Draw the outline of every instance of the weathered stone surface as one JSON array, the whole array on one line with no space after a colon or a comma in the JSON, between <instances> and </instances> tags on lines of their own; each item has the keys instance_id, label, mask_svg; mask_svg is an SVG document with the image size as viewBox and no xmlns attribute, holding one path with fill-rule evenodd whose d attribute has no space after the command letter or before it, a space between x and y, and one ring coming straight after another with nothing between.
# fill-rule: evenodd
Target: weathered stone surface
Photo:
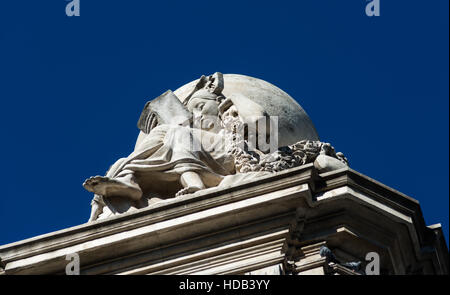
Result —
<instances>
[{"instance_id":1,"label":"weathered stone surface","mask_svg":"<svg viewBox=\"0 0 450 295\"><path fill-rule=\"evenodd\" d=\"M11 244L0 247L0 257L6 274L64 274L67 254L79 253L82 274L241 274L273 270L282 265L281 274L359 274L341 265L330 262L320 255L321 246L328 246L340 262L362 261L364 270L366 262L365 257L368 252L380 253L380 274L448 274L448 252L440 226L426 227L418 202L365 176L347 168L319 174L313 163L241 182L232 187L217 187L157 203L146 208Z\"/></svg>"},{"instance_id":2,"label":"weathered stone surface","mask_svg":"<svg viewBox=\"0 0 450 295\"><path fill-rule=\"evenodd\" d=\"M293 144L301 140L311 140L315 141L319 140L319 136L310 118L300 105L290 96L282 90L268 82L257 78L236 74L224 74L224 83L223 96L228 97L235 95L240 95L248 98L252 101L259 105L266 111L269 116L279 116L279 146L287 146ZM174 94L181 99L187 97L199 80L195 80L175 90ZM297 101L302 101L298 97Z\"/></svg>"},{"instance_id":3,"label":"weathered stone surface","mask_svg":"<svg viewBox=\"0 0 450 295\"><path fill-rule=\"evenodd\" d=\"M327 155L318 155L314 162L315 167L322 172L327 172L344 168L347 166L343 162L337 159Z\"/></svg>"},{"instance_id":4,"label":"weathered stone surface","mask_svg":"<svg viewBox=\"0 0 450 295\"><path fill-rule=\"evenodd\" d=\"M79 254L82 274L227 274L270 275L291 274L298 275L337 274L354 275L367 274L367 254L379 256L377 271L381 274L448 274L448 251L440 225L426 227L418 202L350 169L346 157L327 143L319 141L313 125L301 107L288 95L269 83L245 76L215 73L188 84L174 92L168 91L145 106L138 123L140 132L135 149L128 157L117 160L104 176L95 176L86 180L84 187L95 194L89 223L0 247L0 274L64 274L67 263L67 255ZM280 141L272 140L274 119L260 123L270 115L280 117ZM256 139L268 137L270 142L261 142Z\"/></svg>"},{"instance_id":5,"label":"weathered stone surface","mask_svg":"<svg viewBox=\"0 0 450 295\"><path fill-rule=\"evenodd\" d=\"M320 142L310 119L299 105L288 95L276 87L266 82L245 76L228 75L226 80L220 72L209 76L205 76L177 90L179 97L170 90L146 104L138 122L140 132L134 150L128 157L117 160L110 168L105 176L95 176L86 180L82 185L89 191L95 194L92 204L92 211L89 221L106 218L127 212L144 208L153 203L218 186L227 186L231 182L235 183L248 178L243 174L252 173L251 178L281 171L316 161L316 167L321 171L329 171L347 166L347 160L329 144Z\"/></svg>"}]
</instances>

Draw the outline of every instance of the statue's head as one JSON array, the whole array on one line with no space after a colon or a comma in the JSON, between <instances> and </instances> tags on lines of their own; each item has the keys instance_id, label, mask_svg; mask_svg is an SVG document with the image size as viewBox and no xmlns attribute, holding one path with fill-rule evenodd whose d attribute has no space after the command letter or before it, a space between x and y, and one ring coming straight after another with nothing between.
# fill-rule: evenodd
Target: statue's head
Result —
<instances>
[{"instance_id":1,"label":"statue's head","mask_svg":"<svg viewBox=\"0 0 450 295\"><path fill-rule=\"evenodd\" d=\"M202 129L213 132L217 132L220 130L219 113L219 106L224 97L221 93L223 89L223 75L220 73L216 73L208 77L202 76L192 92L190 94L184 101L184 103L189 111L193 114L194 120L197 120L198 126Z\"/></svg>"},{"instance_id":2,"label":"statue's head","mask_svg":"<svg viewBox=\"0 0 450 295\"><path fill-rule=\"evenodd\" d=\"M200 89L194 93L187 104L187 109L195 115L203 115L218 116L219 96L204 89Z\"/></svg>"}]
</instances>

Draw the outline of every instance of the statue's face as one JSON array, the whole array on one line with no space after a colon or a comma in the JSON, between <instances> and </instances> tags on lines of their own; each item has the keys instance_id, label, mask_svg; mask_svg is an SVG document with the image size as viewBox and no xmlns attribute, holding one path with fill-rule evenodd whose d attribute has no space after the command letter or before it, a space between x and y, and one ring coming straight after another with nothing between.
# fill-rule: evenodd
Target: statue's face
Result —
<instances>
[{"instance_id":1,"label":"statue's face","mask_svg":"<svg viewBox=\"0 0 450 295\"><path fill-rule=\"evenodd\" d=\"M219 103L216 100L198 97L193 97L189 102L187 106L189 111L198 116L218 116L218 107Z\"/></svg>"},{"instance_id":2,"label":"statue's face","mask_svg":"<svg viewBox=\"0 0 450 295\"><path fill-rule=\"evenodd\" d=\"M218 132L220 129L219 117L218 116L219 112L218 108L219 104L217 100L209 98L197 97L192 97L187 106L188 110L193 114L195 120L199 120L197 126L201 126L201 129L213 132Z\"/></svg>"}]
</instances>

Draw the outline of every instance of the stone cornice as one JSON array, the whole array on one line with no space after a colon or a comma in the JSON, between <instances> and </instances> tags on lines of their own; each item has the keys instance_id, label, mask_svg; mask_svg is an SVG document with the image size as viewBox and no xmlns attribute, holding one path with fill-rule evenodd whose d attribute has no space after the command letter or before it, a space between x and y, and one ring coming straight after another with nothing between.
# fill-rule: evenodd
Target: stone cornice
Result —
<instances>
[{"instance_id":1,"label":"stone cornice","mask_svg":"<svg viewBox=\"0 0 450 295\"><path fill-rule=\"evenodd\" d=\"M77 226L6 245L0 247L0 257L5 273L35 273L32 268L39 268L38 273L48 273L61 272L65 264L64 255L77 252L85 263L85 273L159 273L173 273L208 272L213 266L216 273L240 273L275 263L282 263L283 257L279 253L292 238L286 230L292 228L302 232L304 227L319 226L325 218L347 223L342 233L336 230L336 234L357 232L356 236L365 236L364 232L375 233L384 240L385 246L396 253L403 247L398 239L400 232L411 241L416 262L425 259L443 260L441 256L421 250L425 247L446 247L439 236L439 229L426 228L418 201L348 168L318 175L312 163L230 187L207 189L196 193L157 203L149 207L109 218ZM251 236L256 232L267 233L266 245L272 245L262 252L266 258L252 262L253 249L263 240L252 240ZM177 245L184 245L185 249L195 247L201 238L203 250L192 256L187 255L181 261L162 257L175 257ZM292 226L292 222L299 222L295 210L307 206L318 217L302 218L300 227ZM398 224L398 233L393 233L394 228L384 229L377 219L370 219L373 214L386 217L386 224ZM316 231L316 239L325 239L334 229L330 228L325 234ZM208 244L213 243L231 245L222 249L218 246L210 251ZM246 254L248 267L234 258ZM216 262L210 262L209 256L222 257ZM311 231L307 229L304 237L311 237ZM367 220L360 214L367 210ZM395 272L405 272L404 268L400 267ZM306 243L303 238L294 243ZM221 263L230 265L222 268ZM139 262L150 260L154 263ZM367 236L368 241L375 238Z\"/></svg>"}]
</instances>

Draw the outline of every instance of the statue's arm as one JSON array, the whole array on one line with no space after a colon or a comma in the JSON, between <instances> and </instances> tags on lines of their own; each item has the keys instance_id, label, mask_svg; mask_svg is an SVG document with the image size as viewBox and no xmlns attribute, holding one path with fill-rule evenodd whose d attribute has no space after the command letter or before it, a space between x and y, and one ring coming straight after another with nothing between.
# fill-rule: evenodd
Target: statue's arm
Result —
<instances>
[{"instance_id":1,"label":"statue's arm","mask_svg":"<svg viewBox=\"0 0 450 295\"><path fill-rule=\"evenodd\" d=\"M136 141L136 142L135 146L134 151L136 151L138 147L139 147L143 140L146 136L147 134L142 131L140 131L140 132Z\"/></svg>"}]
</instances>

